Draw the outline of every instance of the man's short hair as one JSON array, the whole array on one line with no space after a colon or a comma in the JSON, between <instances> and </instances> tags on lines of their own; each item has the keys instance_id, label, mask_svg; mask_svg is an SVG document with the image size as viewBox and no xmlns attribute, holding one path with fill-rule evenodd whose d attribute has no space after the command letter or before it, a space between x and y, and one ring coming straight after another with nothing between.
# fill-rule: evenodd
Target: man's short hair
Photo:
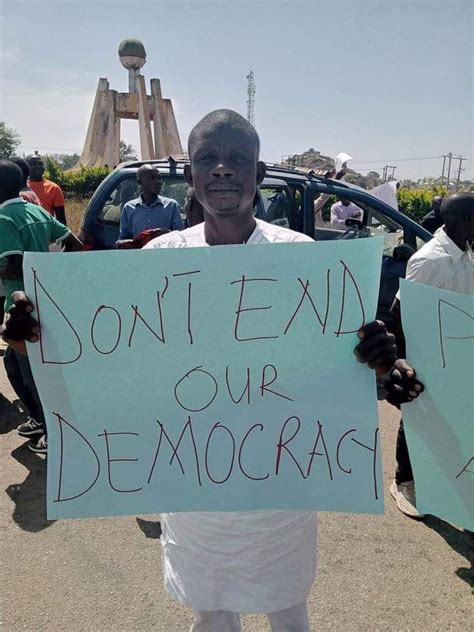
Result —
<instances>
[{"instance_id":1,"label":"man's short hair","mask_svg":"<svg viewBox=\"0 0 474 632\"><path fill-rule=\"evenodd\" d=\"M257 157L260 149L260 142L259 137L254 127L242 116L234 111L226 109L220 109L211 112L198 122L191 132L188 139L188 152L191 157L192 148L195 143L202 135L219 129L223 127L229 127L246 135L257 146Z\"/></svg>"},{"instance_id":2,"label":"man's short hair","mask_svg":"<svg viewBox=\"0 0 474 632\"><path fill-rule=\"evenodd\" d=\"M24 158L18 157L14 157L10 159L12 160L11 161L18 165L22 172L23 176L23 187L25 187L27 183L28 178L30 174L30 170L29 166L27 162Z\"/></svg>"},{"instance_id":3,"label":"man's short hair","mask_svg":"<svg viewBox=\"0 0 474 632\"><path fill-rule=\"evenodd\" d=\"M468 213L474 213L474 193L457 193L449 197L443 199L441 206L440 212L443 219L446 224L458 222L464 220Z\"/></svg>"},{"instance_id":4,"label":"man's short hair","mask_svg":"<svg viewBox=\"0 0 474 632\"><path fill-rule=\"evenodd\" d=\"M152 171L156 171L161 177L161 173L158 168L154 165L148 164L148 163L140 166L137 171L136 176L138 180L142 174Z\"/></svg>"},{"instance_id":5,"label":"man's short hair","mask_svg":"<svg viewBox=\"0 0 474 632\"><path fill-rule=\"evenodd\" d=\"M10 160L0 160L0 188L3 197L7 199L18 194L23 185L23 174L19 166Z\"/></svg>"}]
</instances>

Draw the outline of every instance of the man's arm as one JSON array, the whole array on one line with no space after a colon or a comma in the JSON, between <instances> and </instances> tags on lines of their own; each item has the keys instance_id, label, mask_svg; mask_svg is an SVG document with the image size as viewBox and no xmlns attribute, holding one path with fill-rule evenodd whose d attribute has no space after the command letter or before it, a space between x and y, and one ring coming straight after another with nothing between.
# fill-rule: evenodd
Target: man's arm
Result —
<instances>
[{"instance_id":1,"label":"man's arm","mask_svg":"<svg viewBox=\"0 0 474 632\"><path fill-rule=\"evenodd\" d=\"M119 237L116 243L116 247L121 248L121 242L132 240L134 236L133 233L130 220L130 215L128 203L123 207L120 219Z\"/></svg>"},{"instance_id":2,"label":"man's arm","mask_svg":"<svg viewBox=\"0 0 474 632\"><path fill-rule=\"evenodd\" d=\"M65 210L65 205L64 194L58 184L55 189L55 193L53 202L52 207L53 205L53 212L56 219L63 224L67 225Z\"/></svg>"},{"instance_id":3,"label":"man's arm","mask_svg":"<svg viewBox=\"0 0 474 632\"><path fill-rule=\"evenodd\" d=\"M76 235L70 233L63 241L64 246L66 252L70 252L81 251L83 244Z\"/></svg>"},{"instance_id":4,"label":"man's arm","mask_svg":"<svg viewBox=\"0 0 474 632\"><path fill-rule=\"evenodd\" d=\"M330 197L330 194L325 193L321 193L314 201L314 213L317 213L322 210L327 201Z\"/></svg>"},{"instance_id":5,"label":"man's arm","mask_svg":"<svg viewBox=\"0 0 474 632\"><path fill-rule=\"evenodd\" d=\"M53 209L54 215L58 221L65 225L67 225L65 211L65 207L63 206L54 206Z\"/></svg>"}]
</instances>

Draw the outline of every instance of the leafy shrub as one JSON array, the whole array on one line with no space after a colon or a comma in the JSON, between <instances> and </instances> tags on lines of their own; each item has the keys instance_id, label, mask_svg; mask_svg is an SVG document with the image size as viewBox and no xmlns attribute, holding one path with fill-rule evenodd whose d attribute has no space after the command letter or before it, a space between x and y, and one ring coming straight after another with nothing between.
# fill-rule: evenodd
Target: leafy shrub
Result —
<instances>
[{"instance_id":1,"label":"leafy shrub","mask_svg":"<svg viewBox=\"0 0 474 632\"><path fill-rule=\"evenodd\" d=\"M109 168L99 167L82 167L76 171L62 171L59 166L55 161L48 157L46 160L46 177L59 185L67 197L85 198L91 196L100 184L110 172Z\"/></svg>"},{"instance_id":2,"label":"leafy shrub","mask_svg":"<svg viewBox=\"0 0 474 632\"><path fill-rule=\"evenodd\" d=\"M433 198L438 195L441 196L447 195L444 187L434 187L431 189L413 190L402 188L400 188L397 195L398 199L399 210L406 215L415 221L420 222L424 215L426 215L431 209Z\"/></svg>"}]
</instances>

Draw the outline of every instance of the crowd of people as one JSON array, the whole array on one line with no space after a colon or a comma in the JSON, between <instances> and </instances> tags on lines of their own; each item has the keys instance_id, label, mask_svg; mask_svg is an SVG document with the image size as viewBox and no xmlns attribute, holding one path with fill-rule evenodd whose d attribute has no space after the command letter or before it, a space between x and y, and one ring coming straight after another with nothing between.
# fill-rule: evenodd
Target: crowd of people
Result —
<instances>
[{"instance_id":1,"label":"crowd of people","mask_svg":"<svg viewBox=\"0 0 474 632\"><path fill-rule=\"evenodd\" d=\"M166 589L176 600L194 609L193 632L229 632L241 630L239 612L266 613L274 632L310 630L306 602L314 577L314 550L316 538L316 514L304 511L213 512L161 514ZM162 181L159 172L151 165L142 165L136 174L142 191L138 198L123 204L117 248L175 248L238 244L264 244L311 241L308 236L254 218L253 210L256 188L265 176L265 164L259 160L259 138L253 127L241 116L229 110L218 110L205 116L192 130L188 143L190 162L185 168L185 177L190 186L185 204L188 227L184 227L178 202L160 195ZM25 340L36 343L40 335L38 322L33 318L33 305L23 291L22 257L25 251L47 252L51 243L60 243L66 252L81 250L81 241L66 227L63 196L43 178L42 160L38 157L28 157L24 165L17 161L0 161L0 256L6 264L1 270L6 298L3 337L8 346L4 358L8 378L31 418L17 429L20 435L32 439L28 446L35 452L47 452L45 420L26 352ZM471 251L474 215L473 194L459 194L443 200L439 212L444 224L435 233L434 238L409 259L407 275L409 279L462 293L473 293L473 264ZM394 307L397 341L381 321L368 322L360 331L355 353L358 359L376 371L383 395L394 406L413 400L424 390L413 369L404 361L403 332L399 321L399 301ZM401 421L397 450L398 470L390 490L402 512L413 517L422 518L416 511L413 477ZM335 205L334 218L342 222L356 214L343 200Z\"/></svg>"}]
</instances>

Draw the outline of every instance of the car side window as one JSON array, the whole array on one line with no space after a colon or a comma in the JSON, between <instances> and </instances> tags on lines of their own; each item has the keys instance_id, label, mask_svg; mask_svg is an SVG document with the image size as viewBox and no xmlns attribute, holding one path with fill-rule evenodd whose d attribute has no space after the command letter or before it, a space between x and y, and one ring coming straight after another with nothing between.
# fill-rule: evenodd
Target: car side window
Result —
<instances>
[{"instance_id":1,"label":"car side window","mask_svg":"<svg viewBox=\"0 0 474 632\"><path fill-rule=\"evenodd\" d=\"M260 190L264 207L265 215L265 221L277 225L297 230L298 226L297 206L294 199L287 189L280 187L262 186Z\"/></svg>"},{"instance_id":2,"label":"car side window","mask_svg":"<svg viewBox=\"0 0 474 632\"><path fill-rule=\"evenodd\" d=\"M97 215L97 220L103 223L119 225L121 213L124 205L129 201L138 197L139 193L139 188L138 183L134 175L123 178L118 182L106 200L102 208Z\"/></svg>"},{"instance_id":3,"label":"car side window","mask_svg":"<svg viewBox=\"0 0 474 632\"><path fill-rule=\"evenodd\" d=\"M369 209L367 213L367 227L371 236L383 235L384 241L384 255L388 256L392 256L394 248L398 245L404 243L404 230L402 225L378 211L374 209Z\"/></svg>"}]
</instances>

